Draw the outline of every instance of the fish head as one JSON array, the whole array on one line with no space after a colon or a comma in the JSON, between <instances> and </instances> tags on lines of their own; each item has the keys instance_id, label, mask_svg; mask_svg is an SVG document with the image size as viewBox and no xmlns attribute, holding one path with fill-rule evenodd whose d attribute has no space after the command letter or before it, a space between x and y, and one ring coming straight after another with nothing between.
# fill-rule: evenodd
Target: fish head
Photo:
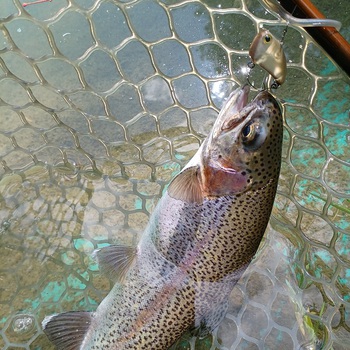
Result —
<instances>
[{"instance_id":1,"label":"fish head","mask_svg":"<svg viewBox=\"0 0 350 350\"><path fill-rule=\"evenodd\" d=\"M249 85L245 85L233 92L220 112L209 135L205 140L196 154L181 172L173 180L168 188L168 194L173 198L190 203L201 203L205 198L209 199L223 196L240 194L250 190L259 189L272 181L277 184L280 169L283 126L281 109L274 97L268 91L262 91L248 104Z\"/></svg>"},{"instance_id":2,"label":"fish head","mask_svg":"<svg viewBox=\"0 0 350 350\"><path fill-rule=\"evenodd\" d=\"M264 69L270 74L271 74L276 81L279 85L283 84L286 78L286 73L287 69L286 64L286 58L283 50L282 45L269 31L263 28L260 28L259 32L254 39L251 45L249 50L249 54L253 62L254 63L260 65Z\"/></svg>"},{"instance_id":3,"label":"fish head","mask_svg":"<svg viewBox=\"0 0 350 350\"><path fill-rule=\"evenodd\" d=\"M268 91L261 91L250 104L246 104L249 88L246 86L234 93L232 98L221 112L204 147L203 152L201 178L203 192L206 197L236 194L263 187L273 180L277 184L280 168L283 131L283 124L281 108L275 98Z\"/></svg>"}]
</instances>

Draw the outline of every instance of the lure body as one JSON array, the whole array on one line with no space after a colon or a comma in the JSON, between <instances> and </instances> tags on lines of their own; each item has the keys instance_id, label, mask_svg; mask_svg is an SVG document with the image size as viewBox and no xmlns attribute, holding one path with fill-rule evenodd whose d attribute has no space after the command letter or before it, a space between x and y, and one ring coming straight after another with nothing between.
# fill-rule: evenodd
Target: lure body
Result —
<instances>
[{"instance_id":1,"label":"lure body","mask_svg":"<svg viewBox=\"0 0 350 350\"><path fill-rule=\"evenodd\" d=\"M287 67L286 66L286 58L283 49L282 44L267 30L263 28L260 28L259 32L254 39L251 45L249 50L249 54L254 64L257 64L267 71L275 80L279 85L283 84L286 78Z\"/></svg>"}]
</instances>

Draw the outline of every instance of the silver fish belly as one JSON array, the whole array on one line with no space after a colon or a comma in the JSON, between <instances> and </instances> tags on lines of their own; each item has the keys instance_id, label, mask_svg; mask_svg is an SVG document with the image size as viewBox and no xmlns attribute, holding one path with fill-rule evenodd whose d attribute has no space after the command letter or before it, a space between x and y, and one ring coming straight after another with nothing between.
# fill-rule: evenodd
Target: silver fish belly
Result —
<instances>
[{"instance_id":1,"label":"silver fish belly","mask_svg":"<svg viewBox=\"0 0 350 350\"><path fill-rule=\"evenodd\" d=\"M274 98L266 91L262 92L251 102L247 104L249 88L245 86L232 93L217 119L210 134L187 166L174 178L151 217L148 225L137 247L111 246L96 252L102 271L107 270L119 280L94 313L80 312L69 312L44 318L43 327L45 332L58 349L72 350L79 349L89 350L112 349L168 349L185 331L196 327L209 332L218 325L225 313L227 297L255 254L267 225L275 196L280 167L283 124L280 107Z\"/></svg>"}]
</instances>

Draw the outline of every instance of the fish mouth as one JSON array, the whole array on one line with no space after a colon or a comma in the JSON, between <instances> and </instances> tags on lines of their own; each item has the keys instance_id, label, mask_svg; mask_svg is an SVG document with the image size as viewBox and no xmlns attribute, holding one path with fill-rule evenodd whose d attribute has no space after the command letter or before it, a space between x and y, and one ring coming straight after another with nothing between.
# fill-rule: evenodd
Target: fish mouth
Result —
<instances>
[{"instance_id":1,"label":"fish mouth","mask_svg":"<svg viewBox=\"0 0 350 350\"><path fill-rule=\"evenodd\" d=\"M254 99L255 100L260 100L272 98L274 99L274 98L267 90L263 90L258 93Z\"/></svg>"},{"instance_id":2,"label":"fish mouth","mask_svg":"<svg viewBox=\"0 0 350 350\"><path fill-rule=\"evenodd\" d=\"M234 109L237 112L241 111L248 103L248 96L250 91L250 87L248 84L244 84L240 89L237 89L230 94L227 105L228 111L232 111L233 113Z\"/></svg>"},{"instance_id":3,"label":"fish mouth","mask_svg":"<svg viewBox=\"0 0 350 350\"><path fill-rule=\"evenodd\" d=\"M213 128L213 134L214 136L222 131L232 128L232 125L240 124L241 120L240 112L247 106L248 102L248 97L250 90L249 84L246 84L241 87L235 90L230 94L227 100L225 105L218 116Z\"/></svg>"},{"instance_id":4,"label":"fish mouth","mask_svg":"<svg viewBox=\"0 0 350 350\"><path fill-rule=\"evenodd\" d=\"M254 97L253 103L254 101L259 108L264 108L264 107L267 103L271 103L273 104L275 108L279 108L279 104L273 95L269 92L265 90L260 92L259 93L255 98Z\"/></svg>"}]
</instances>

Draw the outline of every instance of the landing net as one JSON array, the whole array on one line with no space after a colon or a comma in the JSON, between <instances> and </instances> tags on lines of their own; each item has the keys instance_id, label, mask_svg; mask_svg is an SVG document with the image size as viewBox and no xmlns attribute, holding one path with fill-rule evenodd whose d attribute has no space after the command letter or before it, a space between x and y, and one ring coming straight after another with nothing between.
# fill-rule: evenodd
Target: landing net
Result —
<instances>
[{"instance_id":1,"label":"landing net","mask_svg":"<svg viewBox=\"0 0 350 350\"><path fill-rule=\"evenodd\" d=\"M0 348L5 349L52 349L39 325L45 315L71 310L94 310L111 288L111 282L101 274L90 255L93 250L111 243L133 244L137 241L166 185L192 156L209 130L224 100L232 89L245 82L249 47L261 24L279 38L286 27L255 0L211 1L151 1L57 0L23 8L19 0L2 0L0 6L0 223ZM204 339L186 336L173 348L182 349L350 349L350 212L349 81L303 30L290 26L285 38L284 47L288 63L287 81L275 92L283 106L285 122L282 169L278 192L268 232L257 258L233 293L229 313L216 331ZM266 74L256 66L251 79L259 86Z\"/></svg>"}]
</instances>

